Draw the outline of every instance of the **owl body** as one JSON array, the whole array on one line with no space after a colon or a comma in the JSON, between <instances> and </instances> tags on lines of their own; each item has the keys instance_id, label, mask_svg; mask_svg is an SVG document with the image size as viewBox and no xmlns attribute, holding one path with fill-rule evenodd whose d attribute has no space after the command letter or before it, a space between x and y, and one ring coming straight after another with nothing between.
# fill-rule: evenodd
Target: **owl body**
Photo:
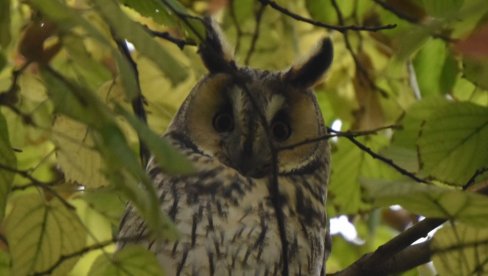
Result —
<instances>
[{"instance_id":1,"label":"owl body","mask_svg":"<svg viewBox=\"0 0 488 276\"><path fill-rule=\"evenodd\" d=\"M236 67L232 60L224 53L218 40L213 39L210 32L207 44L200 47L201 56L210 73L194 87L173 120L164 136L174 147L182 152L194 164L195 174L177 176L166 174L158 165L154 158L150 159L147 170L157 190L162 210L171 218L181 234L178 241L168 241L145 238L149 230L133 208L129 207L122 221L119 236L142 236L137 242L153 251L168 275L322 275L325 270L325 261L331 246L327 239L327 221L325 208L329 170L329 150L326 140L321 140L294 146L294 144L325 135L326 131L316 99L310 87L325 71L330 64L332 52L330 41L325 40L318 52L306 62L285 72L272 72Z\"/></svg>"}]
</instances>

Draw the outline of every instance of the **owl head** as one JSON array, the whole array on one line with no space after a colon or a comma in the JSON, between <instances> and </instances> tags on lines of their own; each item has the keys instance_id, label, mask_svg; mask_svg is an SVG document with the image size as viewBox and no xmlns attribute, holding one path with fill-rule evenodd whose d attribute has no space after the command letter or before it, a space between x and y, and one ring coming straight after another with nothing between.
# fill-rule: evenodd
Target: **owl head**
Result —
<instances>
[{"instance_id":1,"label":"owl head","mask_svg":"<svg viewBox=\"0 0 488 276\"><path fill-rule=\"evenodd\" d=\"M248 177L259 178L269 175L273 167L273 153L276 158L278 171L281 175L301 170L311 170L316 162L328 157L328 150L326 141L311 143L280 151L281 148L327 134L316 98L312 90L313 86L327 70L331 63L333 54L332 44L329 39L324 39L316 50L309 58L285 71L274 72L237 66L233 57L227 49L216 28L208 23L206 40L199 46L199 53L209 73L192 89L167 130L182 135L199 151L218 160L225 165L233 168Z\"/></svg>"}]
</instances>

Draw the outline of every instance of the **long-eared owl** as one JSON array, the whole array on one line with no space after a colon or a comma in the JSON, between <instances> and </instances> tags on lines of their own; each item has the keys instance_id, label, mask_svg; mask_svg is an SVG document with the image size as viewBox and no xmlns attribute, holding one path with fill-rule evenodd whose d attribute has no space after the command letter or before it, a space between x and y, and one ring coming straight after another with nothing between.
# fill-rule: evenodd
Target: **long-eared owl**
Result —
<instances>
[{"instance_id":1,"label":"long-eared owl","mask_svg":"<svg viewBox=\"0 0 488 276\"><path fill-rule=\"evenodd\" d=\"M282 72L273 72L237 66L214 28L209 23L206 40L199 47L200 56L209 72L191 91L163 136L176 148L183 152L198 171L190 175L178 176L165 174L154 159L150 159L147 170L157 190L162 210L173 220L181 235L178 241L164 241L144 238L149 230L133 208L129 206L121 222L119 237L141 235L135 243L142 244L155 253L167 275L324 275L325 261L330 250L327 230L326 203L329 168L329 147L324 139L312 139L326 135L326 128L312 87L323 75L332 62L332 43L327 39L323 40L316 51L305 61Z\"/></svg>"}]
</instances>

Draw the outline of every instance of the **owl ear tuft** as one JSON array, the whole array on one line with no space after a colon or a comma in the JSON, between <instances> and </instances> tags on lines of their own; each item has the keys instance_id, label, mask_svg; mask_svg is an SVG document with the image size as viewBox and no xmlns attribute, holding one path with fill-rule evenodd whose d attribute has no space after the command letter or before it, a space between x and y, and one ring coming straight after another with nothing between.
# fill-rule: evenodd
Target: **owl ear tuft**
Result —
<instances>
[{"instance_id":1,"label":"owl ear tuft","mask_svg":"<svg viewBox=\"0 0 488 276\"><path fill-rule=\"evenodd\" d=\"M216 23L209 17L205 17L204 21L206 29L206 37L204 41L199 45L199 53L207 69L212 73L225 72L232 68L235 68L235 64L233 58L233 54L223 37L221 33L220 29Z\"/></svg>"},{"instance_id":2,"label":"owl ear tuft","mask_svg":"<svg viewBox=\"0 0 488 276\"><path fill-rule=\"evenodd\" d=\"M295 86L303 88L308 88L313 86L323 75L327 70L331 64L333 59L333 48L331 40L327 38L322 41L320 45L314 54L309 57L305 62L293 66L285 75L285 79L290 82Z\"/></svg>"}]
</instances>

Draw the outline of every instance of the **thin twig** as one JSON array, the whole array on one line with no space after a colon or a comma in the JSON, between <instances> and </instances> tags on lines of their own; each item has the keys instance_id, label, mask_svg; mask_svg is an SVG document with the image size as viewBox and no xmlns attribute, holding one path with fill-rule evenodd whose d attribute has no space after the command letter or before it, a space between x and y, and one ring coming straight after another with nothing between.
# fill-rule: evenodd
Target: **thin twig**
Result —
<instances>
[{"instance_id":1,"label":"thin twig","mask_svg":"<svg viewBox=\"0 0 488 276\"><path fill-rule=\"evenodd\" d=\"M65 255L61 255L59 259L52 265L47 269L43 271L31 274L37 276L46 275L50 275L53 271L61 265L67 260L81 256L92 251L104 248L118 242L124 242L137 241L144 238L139 235L132 237L123 237L113 238L109 240L101 242L96 242L98 243L83 248L77 251Z\"/></svg>"},{"instance_id":2,"label":"thin twig","mask_svg":"<svg viewBox=\"0 0 488 276\"><path fill-rule=\"evenodd\" d=\"M370 76L368 72L359 59L354 51L351 43L349 38L347 30L343 32L341 32L343 36L346 49L350 54L355 64L356 68L359 73L370 87L374 90L380 92L383 97L388 97L388 93L383 89L377 86ZM339 25L346 25L341 11L336 1L337 0L331 0L334 9L338 18Z\"/></svg>"},{"instance_id":3,"label":"thin twig","mask_svg":"<svg viewBox=\"0 0 488 276\"><path fill-rule=\"evenodd\" d=\"M390 126L385 126L370 130L362 131L349 131L343 132L335 130L328 128L328 134L313 138L306 139L302 141L292 144L278 148L279 151L286 150L290 150L300 146L321 141L322 140L326 140L333 137L345 137L349 136L356 137L366 136L376 134L381 131L388 129L395 129L400 126L394 125L388 125Z\"/></svg>"},{"instance_id":4,"label":"thin twig","mask_svg":"<svg viewBox=\"0 0 488 276\"><path fill-rule=\"evenodd\" d=\"M278 226L278 230L280 238L282 251L281 256L282 254L282 275L286 276L289 274L288 263L288 246L287 235L284 223L284 216L281 196L279 192L278 173L278 163L277 159L278 152L275 148L271 139L267 138L270 149L272 160L272 172L269 185L270 196ZM246 83L238 73L234 66L228 66L227 74L228 73L232 75L236 83L246 94L254 107L259 110L258 107L259 106L249 90ZM201 43L205 43L205 39L190 23L186 18L175 10L167 1L163 0L163 3L176 14L199 39ZM261 112L257 112L258 117L262 125L266 132L267 137L271 137L267 121L263 113ZM208 28L207 24L203 23Z\"/></svg>"},{"instance_id":5,"label":"thin twig","mask_svg":"<svg viewBox=\"0 0 488 276\"><path fill-rule=\"evenodd\" d=\"M147 117L146 112L144 106L144 97L141 90L138 67L136 63L132 57L125 41L115 36L115 32L112 32L112 37L116 42L119 50L129 63L131 67L136 80L137 88L137 92L136 90L137 97L134 98L131 103L132 108L137 117L147 126ZM139 153L141 161L143 167L145 167L150 157L150 152L147 146L139 136Z\"/></svg>"},{"instance_id":6,"label":"thin twig","mask_svg":"<svg viewBox=\"0 0 488 276\"><path fill-rule=\"evenodd\" d=\"M244 34L241 27L239 21L238 23L237 17L235 11L235 5L234 5L236 0L231 0L230 3L229 11L230 17L236 29L236 36L235 49L234 51L236 55L237 55L240 49L240 46L242 37Z\"/></svg>"},{"instance_id":7,"label":"thin twig","mask_svg":"<svg viewBox=\"0 0 488 276\"><path fill-rule=\"evenodd\" d=\"M255 26L251 42L250 47L247 53L244 63L246 66L249 65L250 60L252 55L254 52L258 38L259 38L261 21L266 6L265 5L261 5L256 13L255 18Z\"/></svg>"},{"instance_id":8,"label":"thin twig","mask_svg":"<svg viewBox=\"0 0 488 276\"><path fill-rule=\"evenodd\" d=\"M312 25L338 31L342 33L346 31L370 31L374 32L382 30L392 29L396 27L396 24L390 24L379 26L357 26L353 25L345 26L339 26L325 23L307 18L304 17L292 12L285 8L279 5L275 2L271 0L258 0L264 5L269 5L274 9L296 20L308 23Z\"/></svg>"},{"instance_id":9,"label":"thin twig","mask_svg":"<svg viewBox=\"0 0 488 276\"><path fill-rule=\"evenodd\" d=\"M405 257L404 253L414 249L410 249L416 246L411 244L421 238L425 237L433 230L447 221L445 218L427 218L414 225L379 247L375 252L367 254L343 270L333 274L338 276L353 275L384 275L386 268L384 264L389 262L393 259L397 260L400 260ZM422 252L416 255L416 259L412 259L410 263L418 265L428 262L436 251L432 251L429 247L426 252ZM470 187L470 183L474 183L476 178L488 170L486 168L479 168L463 187L463 191ZM487 186L475 191L481 194L488 195L488 190ZM385 274L391 274L399 271L397 267L392 266L388 266L390 270Z\"/></svg>"},{"instance_id":10,"label":"thin twig","mask_svg":"<svg viewBox=\"0 0 488 276\"><path fill-rule=\"evenodd\" d=\"M14 95L11 95L16 93L18 88L18 80L21 75L31 63L31 61L27 61L18 69L12 71L12 80L11 84L8 89L2 92L0 92L0 105L3 105L5 100L6 101Z\"/></svg>"},{"instance_id":11,"label":"thin twig","mask_svg":"<svg viewBox=\"0 0 488 276\"><path fill-rule=\"evenodd\" d=\"M53 189L51 186L54 183L56 183L60 180L56 180L52 182L44 182L35 178L26 171L11 167L0 163L0 169L3 169L17 174L24 178L30 180L32 185L36 187L40 188L48 192L55 197L60 200L63 205L67 208L71 210L75 209L76 208L72 205L65 199L55 191Z\"/></svg>"},{"instance_id":12,"label":"thin twig","mask_svg":"<svg viewBox=\"0 0 488 276\"><path fill-rule=\"evenodd\" d=\"M377 159L388 165L403 175L404 175L418 182L425 183L429 183L427 180L417 177L414 173L410 172L398 165L392 160L381 155L377 153L376 153L368 147L360 142L352 136L345 136L345 137L363 151L375 159Z\"/></svg>"},{"instance_id":13,"label":"thin twig","mask_svg":"<svg viewBox=\"0 0 488 276\"><path fill-rule=\"evenodd\" d=\"M475 182L477 177L478 177L486 172L488 172L488 167L482 167L475 171L475 172L471 177L466 183L467 184L463 185L463 190L466 190L470 188Z\"/></svg>"},{"instance_id":14,"label":"thin twig","mask_svg":"<svg viewBox=\"0 0 488 276\"><path fill-rule=\"evenodd\" d=\"M173 36L168 32L161 32L152 30L147 27L145 28L154 36L164 39L173 43L178 46L181 50L183 50L185 46L197 46L196 42L192 40L187 40L178 38Z\"/></svg>"},{"instance_id":15,"label":"thin twig","mask_svg":"<svg viewBox=\"0 0 488 276\"><path fill-rule=\"evenodd\" d=\"M204 23L202 19L202 18L195 16L184 14L175 9L168 1L164 0L162 0L162 3L182 21L190 30L200 41L200 42L204 41L205 38L199 33L197 29L195 29L193 25L190 23L188 19L191 19L200 21Z\"/></svg>"},{"instance_id":16,"label":"thin twig","mask_svg":"<svg viewBox=\"0 0 488 276\"><path fill-rule=\"evenodd\" d=\"M269 148L271 152L271 159L272 169L268 187L270 196L270 199L274 209L278 226L278 230L282 247L282 260L288 260L288 243L285 225L285 216L283 212L283 202L282 197L279 191L278 170L278 150L274 145L272 139L270 139L271 135L267 121L263 113L259 111L258 104L248 88L245 81L233 70L229 71L233 76L238 86L241 87L251 102L253 106L257 111L258 118L265 131ZM286 276L289 275L289 267L288 261L282 261L282 275Z\"/></svg>"},{"instance_id":17,"label":"thin twig","mask_svg":"<svg viewBox=\"0 0 488 276\"><path fill-rule=\"evenodd\" d=\"M414 24L420 26L425 27L429 30L428 26L424 26L419 19L418 19L407 14L402 11L395 8L387 2L379 0L373 0L373 1L384 9L395 15L399 18L412 24ZM456 39L451 38L441 33L431 32L432 37L440 39L451 43L456 42Z\"/></svg>"},{"instance_id":18,"label":"thin twig","mask_svg":"<svg viewBox=\"0 0 488 276\"><path fill-rule=\"evenodd\" d=\"M8 108L16 114L20 116L23 122L28 125L34 125L34 122L31 116L22 112L22 111L15 106L15 102L17 101L17 97L18 83L19 79L22 74L27 68L31 64L31 60L26 62L20 68L12 71L12 81L8 89L0 93L0 105L6 106Z\"/></svg>"}]
</instances>

